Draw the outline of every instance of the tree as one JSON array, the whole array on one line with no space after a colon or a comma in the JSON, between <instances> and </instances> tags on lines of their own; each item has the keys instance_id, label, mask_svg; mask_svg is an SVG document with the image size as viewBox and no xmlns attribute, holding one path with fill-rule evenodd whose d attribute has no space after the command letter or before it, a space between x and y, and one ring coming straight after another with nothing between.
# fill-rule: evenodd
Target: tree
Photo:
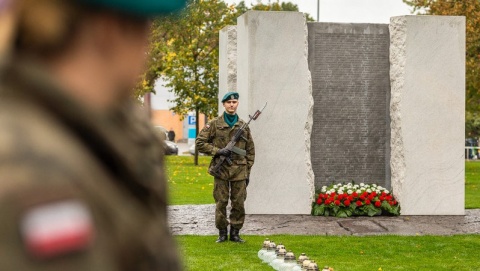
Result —
<instances>
[{"instance_id":1,"label":"tree","mask_svg":"<svg viewBox=\"0 0 480 271\"><path fill-rule=\"evenodd\" d=\"M194 111L197 117L202 113L209 117L217 114L218 79L219 31L227 25L235 24L235 20L238 15L234 6L230 6L219 0L192 0L180 16L155 19L153 23L152 32L151 48L149 54L148 70L143 76L139 88L145 91L152 91L155 80L161 77L165 78L166 85L177 97L172 101L174 105L171 110L181 116L185 116L188 112ZM198 165L198 150L194 156L195 165ZM196 125L197 135L199 130L199 123L197 120Z\"/></svg>"},{"instance_id":2,"label":"tree","mask_svg":"<svg viewBox=\"0 0 480 271\"><path fill-rule=\"evenodd\" d=\"M299 11L298 5L295 4L291 2L281 2L278 0L272 3L270 1L266 4L264 4L260 1L256 2L258 3L254 5L252 5L251 9L253 10L268 11ZM248 9L245 4L243 0L237 5L237 9L247 11ZM316 21L307 13L305 13L307 21Z\"/></svg>"},{"instance_id":3,"label":"tree","mask_svg":"<svg viewBox=\"0 0 480 271\"><path fill-rule=\"evenodd\" d=\"M466 108L467 112L466 129L466 136L473 136L478 137L480 130L480 0L405 0L403 1L413 7L415 11L426 14L435 15L457 15L466 17Z\"/></svg>"}]
</instances>

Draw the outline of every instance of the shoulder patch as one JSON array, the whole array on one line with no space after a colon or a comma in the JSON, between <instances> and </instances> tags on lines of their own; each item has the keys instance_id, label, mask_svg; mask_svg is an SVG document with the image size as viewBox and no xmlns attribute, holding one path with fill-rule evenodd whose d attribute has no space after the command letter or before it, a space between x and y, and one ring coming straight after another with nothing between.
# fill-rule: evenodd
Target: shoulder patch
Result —
<instances>
[{"instance_id":1,"label":"shoulder patch","mask_svg":"<svg viewBox=\"0 0 480 271\"><path fill-rule=\"evenodd\" d=\"M86 205L80 201L76 200L64 200L31 207L30 209L25 212L20 222L20 230L26 251L34 257L40 259L48 259L64 255L73 252L84 250L92 243L94 234L93 219Z\"/></svg>"}]
</instances>

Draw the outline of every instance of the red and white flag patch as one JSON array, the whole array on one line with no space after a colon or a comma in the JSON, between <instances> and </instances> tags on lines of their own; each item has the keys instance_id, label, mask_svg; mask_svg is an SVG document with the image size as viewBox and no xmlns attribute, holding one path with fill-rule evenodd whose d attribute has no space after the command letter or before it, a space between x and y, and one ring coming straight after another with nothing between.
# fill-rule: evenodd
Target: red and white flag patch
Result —
<instances>
[{"instance_id":1,"label":"red and white flag patch","mask_svg":"<svg viewBox=\"0 0 480 271\"><path fill-rule=\"evenodd\" d=\"M92 217L86 205L79 201L75 200L67 200L36 206L27 211L23 217L21 223L21 232L24 242L26 250L35 257L42 259L50 258L82 250L89 246L93 240L94 230Z\"/></svg>"}]
</instances>

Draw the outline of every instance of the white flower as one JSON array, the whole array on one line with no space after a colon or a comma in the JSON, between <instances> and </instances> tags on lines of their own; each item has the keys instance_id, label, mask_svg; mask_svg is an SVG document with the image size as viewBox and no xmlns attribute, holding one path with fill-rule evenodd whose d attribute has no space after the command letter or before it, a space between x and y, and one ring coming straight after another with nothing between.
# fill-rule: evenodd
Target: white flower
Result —
<instances>
[{"instance_id":1,"label":"white flower","mask_svg":"<svg viewBox=\"0 0 480 271\"><path fill-rule=\"evenodd\" d=\"M332 193L337 191L335 189L331 189L330 192Z\"/></svg>"},{"instance_id":2,"label":"white flower","mask_svg":"<svg viewBox=\"0 0 480 271\"><path fill-rule=\"evenodd\" d=\"M384 192L388 194L389 193L391 193L387 190L384 190Z\"/></svg>"},{"instance_id":3,"label":"white flower","mask_svg":"<svg viewBox=\"0 0 480 271\"><path fill-rule=\"evenodd\" d=\"M327 191L326 194L330 195L331 193L331 191Z\"/></svg>"},{"instance_id":4,"label":"white flower","mask_svg":"<svg viewBox=\"0 0 480 271\"><path fill-rule=\"evenodd\" d=\"M348 190L347 193L348 195L349 193L349 195L353 193L353 191L352 190Z\"/></svg>"},{"instance_id":5,"label":"white flower","mask_svg":"<svg viewBox=\"0 0 480 271\"><path fill-rule=\"evenodd\" d=\"M344 193L341 189L340 191L339 189L338 194L344 194Z\"/></svg>"},{"instance_id":6,"label":"white flower","mask_svg":"<svg viewBox=\"0 0 480 271\"><path fill-rule=\"evenodd\" d=\"M378 186L376 184L372 184L372 188L373 186L374 188Z\"/></svg>"},{"instance_id":7,"label":"white flower","mask_svg":"<svg viewBox=\"0 0 480 271\"><path fill-rule=\"evenodd\" d=\"M354 189L358 189L359 187L360 186L355 184L353 187Z\"/></svg>"},{"instance_id":8,"label":"white flower","mask_svg":"<svg viewBox=\"0 0 480 271\"><path fill-rule=\"evenodd\" d=\"M384 190L385 189L381 186L376 187L380 190Z\"/></svg>"},{"instance_id":9,"label":"white flower","mask_svg":"<svg viewBox=\"0 0 480 271\"><path fill-rule=\"evenodd\" d=\"M381 194L381 191L379 190L374 191L378 194Z\"/></svg>"},{"instance_id":10,"label":"white flower","mask_svg":"<svg viewBox=\"0 0 480 271\"><path fill-rule=\"evenodd\" d=\"M367 193L371 193L373 191L371 189L367 189L366 191Z\"/></svg>"},{"instance_id":11,"label":"white flower","mask_svg":"<svg viewBox=\"0 0 480 271\"><path fill-rule=\"evenodd\" d=\"M342 183L338 183L337 187L338 186L339 187L343 185Z\"/></svg>"},{"instance_id":12,"label":"white flower","mask_svg":"<svg viewBox=\"0 0 480 271\"><path fill-rule=\"evenodd\" d=\"M333 185L333 188L336 189L337 189L337 185Z\"/></svg>"},{"instance_id":13,"label":"white flower","mask_svg":"<svg viewBox=\"0 0 480 271\"><path fill-rule=\"evenodd\" d=\"M361 194L363 192L360 190L356 190L356 191L357 194Z\"/></svg>"},{"instance_id":14,"label":"white flower","mask_svg":"<svg viewBox=\"0 0 480 271\"><path fill-rule=\"evenodd\" d=\"M364 187L366 185L364 183L360 183L360 187Z\"/></svg>"}]
</instances>

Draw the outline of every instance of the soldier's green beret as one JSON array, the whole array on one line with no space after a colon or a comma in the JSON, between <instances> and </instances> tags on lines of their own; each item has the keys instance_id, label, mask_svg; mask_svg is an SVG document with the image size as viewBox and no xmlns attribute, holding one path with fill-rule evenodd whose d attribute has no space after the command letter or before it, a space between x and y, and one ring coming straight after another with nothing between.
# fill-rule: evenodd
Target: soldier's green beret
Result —
<instances>
[{"instance_id":1,"label":"soldier's green beret","mask_svg":"<svg viewBox=\"0 0 480 271\"><path fill-rule=\"evenodd\" d=\"M229 100L235 99L239 99L239 94L236 92L229 92L225 94L221 101L222 103Z\"/></svg>"},{"instance_id":2,"label":"soldier's green beret","mask_svg":"<svg viewBox=\"0 0 480 271\"><path fill-rule=\"evenodd\" d=\"M140 17L149 18L154 17L159 15L163 15L178 11L185 7L186 0L77 0L78 2L83 3L90 6L113 10L121 13L135 16Z\"/></svg>"}]
</instances>

